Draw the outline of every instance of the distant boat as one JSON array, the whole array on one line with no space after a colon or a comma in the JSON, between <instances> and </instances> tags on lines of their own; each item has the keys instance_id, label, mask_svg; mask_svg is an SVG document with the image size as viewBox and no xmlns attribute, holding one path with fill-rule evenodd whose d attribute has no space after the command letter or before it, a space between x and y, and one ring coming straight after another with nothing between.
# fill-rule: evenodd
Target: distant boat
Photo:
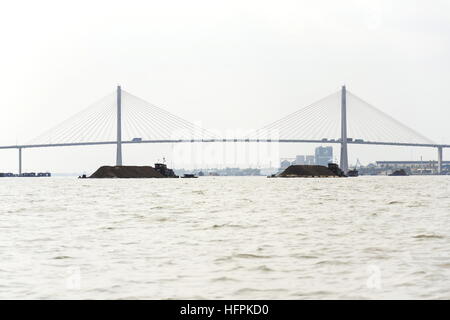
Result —
<instances>
[{"instance_id":1,"label":"distant boat","mask_svg":"<svg viewBox=\"0 0 450 320\"><path fill-rule=\"evenodd\" d=\"M155 165L154 169L164 176L164 177L171 178L178 178L178 176L174 173L173 169L169 169L165 163L155 163Z\"/></svg>"},{"instance_id":2,"label":"distant boat","mask_svg":"<svg viewBox=\"0 0 450 320\"><path fill-rule=\"evenodd\" d=\"M390 174L388 175L391 176L408 176L408 175L404 169L399 169L401 170L397 170Z\"/></svg>"},{"instance_id":3,"label":"distant boat","mask_svg":"<svg viewBox=\"0 0 450 320\"><path fill-rule=\"evenodd\" d=\"M195 176L195 174L184 174L182 178L197 178L199 177Z\"/></svg>"},{"instance_id":4,"label":"distant boat","mask_svg":"<svg viewBox=\"0 0 450 320\"><path fill-rule=\"evenodd\" d=\"M359 174L358 170L354 169L350 170L349 170L347 174L348 177L358 177L359 175Z\"/></svg>"}]
</instances>

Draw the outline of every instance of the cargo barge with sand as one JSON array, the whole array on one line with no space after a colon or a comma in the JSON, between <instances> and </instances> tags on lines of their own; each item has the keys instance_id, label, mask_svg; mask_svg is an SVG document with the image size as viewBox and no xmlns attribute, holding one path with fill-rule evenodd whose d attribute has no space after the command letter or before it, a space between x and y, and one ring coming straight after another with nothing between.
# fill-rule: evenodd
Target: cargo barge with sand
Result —
<instances>
[{"instance_id":1,"label":"cargo barge with sand","mask_svg":"<svg viewBox=\"0 0 450 320\"><path fill-rule=\"evenodd\" d=\"M318 178L327 178L346 177L345 173L339 168L337 164L329 163L327 167L318 165L292 165L285 169L283 172L269 176L269 178Z\"/></svg>"},{"instance_id":2,"label":"cargo barge with sand","mask_svg":"<svg viewBox=\"0 0 450 320\"><path fill-rule=\"evenodd\" d=\"M166 164L160 163L155 163L155 167L147 166L103 166L101 167L88 178L179 178L172 169L167 168ZM79 178L87 178L86 176L82 176Z\"/></svg>"}]
</instances>

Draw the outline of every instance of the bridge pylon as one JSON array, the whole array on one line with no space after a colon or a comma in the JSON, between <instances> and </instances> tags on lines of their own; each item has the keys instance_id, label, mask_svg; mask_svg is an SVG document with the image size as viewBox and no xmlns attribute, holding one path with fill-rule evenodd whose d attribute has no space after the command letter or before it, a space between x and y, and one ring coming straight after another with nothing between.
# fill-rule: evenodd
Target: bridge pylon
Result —
<instances>
[{"instance_id":1,"label":"bridge pylon","mask_svg":"<svg viewBox=\"0 0 450 320\"><path fill-rule=\"evenodd\" d=\"M438 146L438 173L439 175L442 174L443 160L443 148L442 146Z\"/></svg>"},{"instance_id":2,"label":"bridge pylon","mask_svg":"<svg viewBox=\"0 0 450 320\"><path fill-rule=\"evenodd\" d=\"M18 170L19 176L22 175L22 148L17 149L19 150L19 159L18 168L19 166Z\"/></svg>"},{"instance_id":3,"label":"bridge pylon","mask_svg":"<svg viewBox=\"0 0 450 320\"><path fill-rule=\"evenodd\" d=\"M118 86L117 89L117 141L116 162L116 166L122 166L122 99L121 86Z\"/></svg>"},{"instance_id":4,"label":"bridge pylon","mask_svg":"<svg viewBox=\"0 0 450 320\"><path fill-rule=\"evenodd\" d=\"M342 85L341 96L341 143L340 162L340 166L344 173L347 174L348 172L348 157L347 134L347 109L346 98L347 94L345 84L343 87Z\"/></svg>"}]
</instances>

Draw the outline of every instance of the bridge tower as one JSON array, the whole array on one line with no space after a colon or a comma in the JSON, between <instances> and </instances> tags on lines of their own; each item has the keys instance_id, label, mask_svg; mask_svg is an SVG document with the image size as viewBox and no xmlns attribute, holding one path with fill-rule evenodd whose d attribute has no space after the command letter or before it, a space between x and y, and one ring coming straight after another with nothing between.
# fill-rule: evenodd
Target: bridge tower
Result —
<instances>
[{"instance_id":1,"label":"bridge tower","mask_svg":"<svg viewBox=\"0 0 450 320\"><path fill-rule=\"evenodd\" d=\"M19 148L19 176L22 175L22 148Z\"/></svg>"},{"instance_id":2,"label":"bridge tower","mask_svg":"<svg viewBox=\"0 0 450 320\"><path fill-rule=\"evenodd\" d=\"M341 96L341 143L340 162L340 166L344 173L347 174L348 172L348 159L347 136L347 117L346 94L346 87L342 85Z\"/></svg>"},{"instance_id":3,"label":"bridge tower","mask_svg":"<svg viewBox=\"0 0 450 320\"><path fill-rule=\"evenodd\" d=\"M121 88L119 85L117 88L117 141L116 162L116 166L122 166L122 119L121 92Z\"/></svg>"},{"instance_id":4,"label":"bridge tower","mask_svg":"<svg viewBox=\"0 0 450 320\"><path fill-rule=\"evenodd\" d=\"M442 146L438 146L438 174L442 174L443 158L443 148Z\"/></svg>"}]
</instances>

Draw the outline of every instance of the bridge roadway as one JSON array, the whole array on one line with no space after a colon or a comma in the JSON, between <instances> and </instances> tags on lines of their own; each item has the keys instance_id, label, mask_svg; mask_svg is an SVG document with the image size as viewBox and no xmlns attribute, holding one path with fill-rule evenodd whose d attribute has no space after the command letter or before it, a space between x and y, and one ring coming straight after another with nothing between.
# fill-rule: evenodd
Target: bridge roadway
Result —
<instances>
[{"instance_id":1,"label":"bridge roadway","mask_svg":"<svg viewBox=\"0 0 450 320\"><path fill-rule=\"evenodd\" d=\"M184 139L162 140L123 141L120 142L123 144L158 143L212 143L223 142L227 143L232 142L251 142L256 143L260 142L283 143L310 143L333 144L341 144L340 140L309 140L287 139L247 139L242 138L238 139ZM43 144L34 144L0 146L0 149L18 149L37 148L56 147L79 146L106 145L116 145L118 141L105 141L101 142L89 142L67 143ZM408 143L384 142L348 140L347 144L372 145L399 146L420 147L450 148L450 145L446 144L430 144Z\"/></svg>"}]
</instances>

